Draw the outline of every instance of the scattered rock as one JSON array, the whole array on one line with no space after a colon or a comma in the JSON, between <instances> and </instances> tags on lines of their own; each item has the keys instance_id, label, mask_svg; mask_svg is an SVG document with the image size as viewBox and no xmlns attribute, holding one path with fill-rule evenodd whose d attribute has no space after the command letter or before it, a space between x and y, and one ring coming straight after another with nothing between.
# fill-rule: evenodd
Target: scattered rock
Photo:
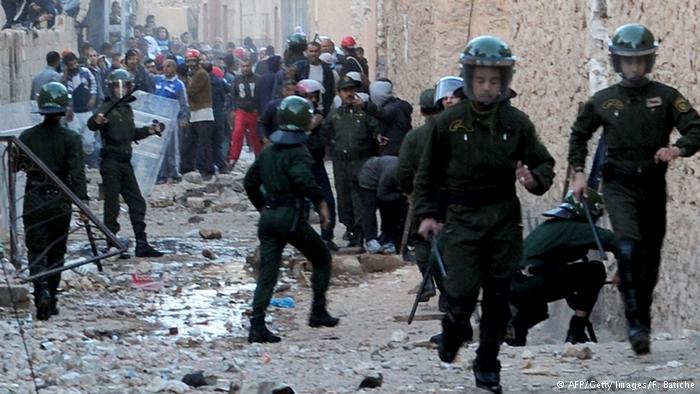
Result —
<instances>
[{"instance_id":1,"label":"scattered rock","mask_svg":"<svg viewBox=\"0 0 700 394\"><path fill-rule=\"evenodd\" d=\"M353 276L362 276L364 272L362 266L360 262L356 256L334 256L332 262L332 270L333 276L337 276L341 274L347 274Z\"/></svg>"},{"instance_id":2,"label":"scattered rock","mask_svg":"<svg viewBox=\"0 0 700 394\"><path fill-rule=\"evenodd\" d=\"M534 359L534 354L529 350L524 350L521 356L523 360L524 359Z\"/></svg>"},{"instance_id":3,"label":"scattered rock","mask_svg":"<svg viewBox=\"0 0 700 394\"><path fill-rule=\"evenodd\" d=\"M2 285L4 286L0 286L0 307L8 307L12 306L11 298L17 304L28 304L30 301L29 297L30 291L28 287L22 286L12 286L10 292L10 288L6 285Z\"/></svg>"},{"instance_id":4,"label":"scattered rock","mask_svg":"<svg viewBox=\"0 0 700 394\"><path fill-rule=\"evenodd\" d=\"M81 374L80 374L76 372L69 372L60 376L60 379L61 383L71 386L76 386L80 384Z\"/></svg>"},{"instance_id":5,"label":"scattered rock","mask_svg":"<svg viewBox=\"0 0 700 394\"><path fill-rule=\"evenodd\" d=\"M199 223L205 220L204 219L201 216L195 215L188 218L188 223L193 224Z\"/></svg>"},{"instance_id":6,"label":"scattered rock","mask_svg":"<svg viewBox=\"0 0 700 394\"><path fill-rule=\"evenodd\" d=\"M566 343L564 346L564 350L562 353L562 357L576 357L578 352L578 350L575 346L570 343Z\"/></svg>"},{"instance_id":7,"label":"scattered rock","mask_svg":"<svg viewBox=\"0 0 700 394\"><path fill-rule=\"evenodd\" d=\"M673 336L670 333L666 332L662 332L654 336L654 340L663 341L673 340Z\"/></svg>"},{"instance_id":8,"label":"scattered rock","mask_svg":"<svg viewBox=\"0 0 700 394\"><path fill-rule=\"evenodd\" d=\"M194 184L202 184L203 180L201 174L197 172L193 171L185 174L183 176L184 181Z\"/></svg>"},{"instance_id":9,"label":"scattered rock","mask_svg":"<svg viewBox=\"0 0 700 394\"><path fill-rule=\"evenodd\" d=\"M199 232L200 237L204 239L221 239L222 235L221 231L214 229L200 229Z\"/></svg>"},{"instance_id":10,"label":"scattered rock","mask_svg":"<svg viewBox=\"0 0 700 394\"><path fill-rule=\"evenodd\" d=\"M383 376L381 373L377 373L377 375L373 376L367 376L363 379L358 388L358 390L361 389L367 388L371 389L381 387L383 383Z\"/></svg>"},{"instance_id":11,"label":"scattered rock","mask_svg":"<svg viewBox=\"0 0 700 394\"><path fill-rule=\"evenodd\" d=\"M217 259L218 257L214 252L209 249L203 249L202 252L202 256L208 259L213 260Z\"/></svg>"},{"instance_id":12,"label":"scattered rock","mask_svg":"<svg viewBox=\"0 0 700 394\"><path fill-rule=\"evenodd\" d=\"M150 205L154 208L163 208L171 206L172 206L176 203L171 199L162 198L160 199L150 201Z\"/></svg>"},{"instance_id":13,"label":"scattered rock","mask_svg":"<svg viewBox=\"0 0 700 394\"><path fill-rule=\"evenodd\" d=\"M392 333L391 338L391 342L398 343L406 342L409 338L407 333L402 330L397 330Z\"/></svg>"},{"instance_id":14,"label":"scattered rock","mask_svg":"<svg viewBox=\"0 0 700 394\"><path fill-rule=\"evenodd\" d=\"M360 263L364 272L370 273L377 272L391 272L404 265L403 259L396 255L384 255L364 254L359 256Z\"/></svg>"},{"instance_id":15,"label":"scattered rock","mask_svg":"<svg viewBox=\"0 0 700 394\"><path fill-rule=\"evenodd\" d=\"M204 376L204 371L199 371L192 373L188 374L183 377L182 382L190 386L195 388L208 385L216 385L217 378L213 376Z\"/></svg>"},{"instance_id":16,"label":"scattered rock","mask_svg":"<svg viewBox=\"0 0 700 394\"><path fill-rule=\"evenodd\" d=\"M240 384L236 383L231 383L229 390L229 394L295 394L296 392L289 386L285 384L279 384L272 382L264 382L262 383L244 383Z\"/></svg>"},{"instance_id":17,"label":"scattered rock","mask_svg":"<svg viewBox=\"0 0 700 394\"><path fill-rule=\"evenodd\" d=\"M586 346L581 349L576 353L576 357L581 360L587 360L592 359L593 354L592 350L588 347Z\"/></svg>"},{"instance_id":18,"label":"scattered rock","mask_svg":"<svg viewBox=\"0 0 700 394\"><path fill-rule=\"evenodd\" d=\"M188 197L186 201L187 208L188 207L194 209L202 209L206 208L205 199L200 197Z\"/></svg>"},{"instance_id":19,"label":"scattered rock","mask_svg":"<svg viewBox=\"0 0 700 394\"><path fill-rule=\"evenodd\" d=\"M677 368L683 366L683 363L676 360L672 360L667 362L666 366L672 368Z\"/></svg>"},{"instance_id":20,"label":"scattered rock","mask_svg":"<svg viewBox=\"0 0 700 394\"><path fill-rule=\"evenodd\" d=\"M173 327L169 328L169 335L178 335L179 331L178 327Z\"/></svg>"}]
</instances>

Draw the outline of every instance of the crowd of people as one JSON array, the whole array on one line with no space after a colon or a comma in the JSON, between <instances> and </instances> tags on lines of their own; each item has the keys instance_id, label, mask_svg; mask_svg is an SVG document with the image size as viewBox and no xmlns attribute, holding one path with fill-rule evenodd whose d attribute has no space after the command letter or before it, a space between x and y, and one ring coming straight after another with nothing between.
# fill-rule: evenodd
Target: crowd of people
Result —
<instances>
[{"instance_id":1,"label":"crowd of people","mask_svg":"<svg viewBox=\"0 0 700 394\"><path fill-rule=\"evenodd\" d=\"M313 303L308 325L331 328L340 322L326 310L326 293L330 276L330 252L339 249L333 238L336 217L345 227L344 240L371 253L395 253L405 246L403 231L411 202L411 236L419 268L428 279L418 291L423 302L439 291L443 331L434 337L441 361L453 363L463 343L472 340L471 316L481 293L480 343L472 366L477 386L495 393L501 393L499 351L503 340L515 346L525 345L529 328L548 317L546 303L565 298L574 310L566 340L574 343L596 340L589 317L605 278L604 265L585 256L594 247L615 253L631 348L640 356L650 351L652 293L657 280L665 225L665 174L670 160L691 156L700 149L700 117L684 97L673 88L649 79L658 47L651 32L641 25L624 25L617 30L609 46L612 63L622 81L594 95L581 110L571 130L569 157L572 189L560 207L545 214L549 219L523 240L521 210L515 183L534 195L546 194L554 179L554 159L539 139L531 120L510 102L517 95L510 87L516 60L507 43L497 37L481 36L470 41L460 57L461 76L444 76L419 95L423 125L414 129L411 104L395 96L392 81L383 77L370 82L369 66L353 36L343 37L338 48L328 36L309 40L301 30L290 34L282 56L271 47L258 51L249 39L241 47L218 40L212 45L190 43L186 35L170 42L168 31L148 19L146 26L137 26L123 58L104 44L99 53L88 43L79 52L48 53L46 69L35 77L32 93L49 119L57 111L46 98L46 84L56 83L71 94L71 102L60 106L66 114L67 127L79 137L88 165L99 165L104 179L110 179L110 204L105 199L105 224L117 233L118 195L125 196L137 241L136 255L157 257L163 255L147 243L143 218L146 209L130 168L131 142L160 132L156 125L136 129L128 102L120 103L133 88L178 100L180 139L171 137L159 176L160 181L178 182L184 172L198 171L205 180L230 171L238 163L245 141L257 158L245 176L244 187L253 205L261 212L258 234L261 242L261 270L254 296L249 342L277 342L282 340L265 326L265 314L278 273L282 249L289 242L305 254L313 266ZM584 175L588 138L602 125L606 152L601 169L593 169L589 179ZM595 227L595 220L602 215L605 201L614 232ZM322 223L320 235L306 221L310 208L317 210ZM437 256L442 256L447 276L432 274ZM602 173L604 198L588 186ZM334 196L324 162L331 159L336 190ZM675 126L683 135L669 147L669 133ZM105 115L116 98L120 114ZM53 305L46 296L44 314Z\"/></svg>"}]
</instances>

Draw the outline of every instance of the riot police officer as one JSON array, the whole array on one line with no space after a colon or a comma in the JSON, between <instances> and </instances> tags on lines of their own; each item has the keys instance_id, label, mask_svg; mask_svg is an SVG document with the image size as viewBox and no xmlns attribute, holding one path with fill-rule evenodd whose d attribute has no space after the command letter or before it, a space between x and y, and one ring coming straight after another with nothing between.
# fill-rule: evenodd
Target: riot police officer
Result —
<instances>
[{"instance_id":1,"label":"riot police officer","mask_svg":"<svg viewBox=\"0 0 700 394\"><path fill-rule=\"evenodd\" d=\"M132 150L132 143L161 132L159 124L136 128L134 121L134 115L129 103L136 100L133 96L123 99L133 88L133 77L127 70L117 69L110 74L107 79L109 97L99 109L97 114L93 115L88 121L88 126L92 131L100 130L103 148L101 154L102 159L100 167L104 191L104 222L107 228L115 234L119 232L120 226L117 220L119 215L119 196L121 195L128 207L129 216L133 229L136 242L135 253L137 257L161 257L163 253L155 249L148 243L145 223L146 203L142 196L131 164ZM111 112L105 115L111 107Z\"/></svg>"},{"instance_id":2,"label":"riot police officer","mask_svg":"<svg viewBox=\"0 0 700 394\"><path fill-rule=\"evenodd\" d=\"M479 345L473 369L477 386L497 393L501 392L498 352L509 316L508 305L511 279L522 257L522 230L520 206L514 183L516 179L532 194L542 195L552 184L554 160L538 139L534 126L526 115L511 105L509 100L515 93L509 88L516 60L505 41L491 36L480 36L470 41L461 57L464 92L468 98L438 115L427 141L415 181L416 216L422 218L418 232L427 239L441 231L445 246L447 312L443 320L443 337L439 347L439 356L443 362L453 362L469 331L469 319L474 309L480 288L483 292ZM437 221L441 205L436 192L442 184L446 191L447 211L444 226Z\"/></svg>"},{"instance_id":3,"label":"riot police officer","mask_svg":"<svg viewBox=\"0 0 700 394\"><path fill-rule=\"evenodd\" d=\"M596 93L583 107L572 127L568 160L573 173L573 191L579 197L585 194L586 187L585 164L587 153L587 141L601 125L608 148L603 168L603 192L610 219L618 244L619 254L618 258L619 286L628 323L628 336L632 348L637 355L650 353L651 318L650 313L653 291L658 278L662 247L666 225L666 185L665 176L669 162L679 157L690 157L700 149L700 118L686 98L675 89L662 83L650 80L647 75L652 71L658 46L651 31L639 24L627 24L617 29L609 44L610 59L615 70L621 77L620 82ZM670 134L674 127L683 135L669 146Z\"/></svg>"},{"instance_id":4,"label":"riot police officer","mask_svg":"<svg viewBox=\"0 0 700 394\"><path fill-rule=\"evenodd\" d=\"M313 160L305 144L313 115L312 105L305 99L297 96L289 96L280 103L277 110L279 129L270 135L271 145L267 146L246 173L244 187L251 202L260 212L258 231L261 255L260 271L253 299L253 308L248 339L250 343L280 342L281 338L269 331L265 324L265 310L269 304L278 275L283 249L288 242L298 249L313 265L312 287L313 291L313 302L308 324L312 327L334 327L340 320L331 316L326 309L326 295L331 273L331 255L323 240L307 221L308 206L305 201L308 197L319 210L323 227L328 226L329 214L322 188L318 185L312 172Z\"/></svg>"},{"instance_id":5,"label":"riot police officer","mask_svg":"<svg viewBox=\"0 0 700 394\"><path fill-rule=\"evenodd\" d=\"M36 167L29 164L28 160L24 159L22 167L27 173L27 179L23 206L24 214L23 219L30 274L35 275L47 270L63 266L71 217L71 204L69 199ZM37 98L38 112L44 116L44 122L23 132L18 138L82 200L88 201L84 168L85 164L80 136L73 131L60 126L60 121L70 106L70 97L65 86L57 82L51 82L42 86ZM34 297L37 319L48 320L50 316L58 314L57 301L57 289L62 275L58 273L34 280Z\"/></svg>"}]
</instances>

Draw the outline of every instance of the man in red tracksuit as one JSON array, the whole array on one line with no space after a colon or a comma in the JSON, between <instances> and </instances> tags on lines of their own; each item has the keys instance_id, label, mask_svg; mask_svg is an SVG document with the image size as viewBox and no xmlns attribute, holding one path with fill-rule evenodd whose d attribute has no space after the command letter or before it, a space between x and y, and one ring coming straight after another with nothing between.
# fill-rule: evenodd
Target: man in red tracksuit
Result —
<instances>
[{"instance_id":1,"label":"man in red tracksuit","mask_svg":"<svg viewBox=\"0 0 700 394\"><path fill-rule=\"evenodd\" d=\"M260 79L258 75L254 74L252 70L252 62L248 59L241 59L241 75L237 76L233 85L233 97L235 108L235 125L232 133L229 159L231 170L240 157L244 137L246 137L248 144L258 157L262 149L262 144L257 135L258 107L256 96L256 89Z\"/></svg>"}]
</instances>

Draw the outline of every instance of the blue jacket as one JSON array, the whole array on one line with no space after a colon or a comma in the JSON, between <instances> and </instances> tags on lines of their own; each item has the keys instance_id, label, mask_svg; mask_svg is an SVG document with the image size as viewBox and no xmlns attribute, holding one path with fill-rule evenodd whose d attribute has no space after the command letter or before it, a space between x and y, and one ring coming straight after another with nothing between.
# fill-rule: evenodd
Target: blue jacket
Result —
<instances>
[{"instance_id":1,"label":"blue jacket","mask_svg":"<svg viewBox=\"0 0 700 394\"><path fill-rule=\"evenodd\" d=\"M155 87L155 93L156 95L173 99L178 100L180 106L180 110L178 114L178 120L189 120L190 114L185 85L177 76L170 79L167 78L163 75L157 75L154 77Z\"/></svg>"}]
</instances>

